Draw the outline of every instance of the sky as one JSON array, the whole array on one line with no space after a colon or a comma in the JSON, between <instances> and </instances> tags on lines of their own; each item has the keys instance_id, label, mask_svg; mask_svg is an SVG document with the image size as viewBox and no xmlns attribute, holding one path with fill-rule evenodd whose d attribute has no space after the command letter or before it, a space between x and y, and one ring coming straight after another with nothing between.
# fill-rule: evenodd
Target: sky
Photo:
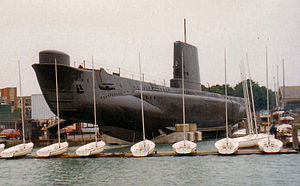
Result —
<instances>
[{"instance_id":1,"label":"sky","mask_svg":"<svg viewBox=\"0 0 300 186\"><path fill-rule=\"evenodd\" d=\"M246 59L246 52L248 56L250 69L252 79L261 85L266 86L266 47L268 48L269 88L275 89L273 77L277 77L277 65L279 65L279 73L280 85L282 85L282 60L285 60L285 84L292 86L300 85L300 1L296 0L221 0L153 0L110 0L25 0L21 1L11 0L0 0L0 88L18 86L19 82L18 73L18 59L21 65L22 95L28 95L41 93L34 70L31 65L38 62L38 55L39 51L50 49L63 51L71 56L71 64L77 66L86 60L87 66L91 66L92 55L97 68L104 67L109 73L114 72L121 68L121 76L139 78L138 55L141 54L142 72L146 75L144 80L162 84L164 79L168 85L173 75L173 43L178 40L183 41L183 18L187 19L187 42L198 48L201 82L206 85L224 84L224 47L227 52L227 81L232 87L240 81L240 63Z\"/></svg>"}]
</instances>

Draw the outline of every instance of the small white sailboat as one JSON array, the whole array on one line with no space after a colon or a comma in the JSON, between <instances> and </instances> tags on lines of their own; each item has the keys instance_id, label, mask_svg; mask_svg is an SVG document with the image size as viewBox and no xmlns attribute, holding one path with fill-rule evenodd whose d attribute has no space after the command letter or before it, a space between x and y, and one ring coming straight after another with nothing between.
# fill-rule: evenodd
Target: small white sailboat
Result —
<instances>
[{"instance_id":1,"label":"small white sailboat","mask_svg":"<svg viewBox=\"0 0 300 186\"><path fill-rule=\"evenodd\" d=\"M67 152L68 147L68 143L66 142L62 142L64 143L56 143L45 147L38 150L36 153L38 157L46 157L62 155L63 153Z\"/></svg>"},{"instance_id":2,"label":"small white sailboat","mask_svg":"<svg viewBox=\"0 0 300 186\"><path fill-rule=\"evenodd\" d=\"M82 146L78 148L75 152L78 156L89 156L98 154L104 151L104 146L106 145L104 141L102 141L102 140L98 142L97 139L97 129L96 131L97 123L97 116L96 111L97 113L96 106L96 98L95 87L94 62L92 57L92 65L93 71L92 71L93 89L94 109L94 118L95 136L95 142L92 142Z\"/></svg>"},{"instance_id":3,"label":"small white sailboat","mask_svg":"<svg viewBox=\"0 0 300 186\"><path fill-rule=\"evenodd\" d=\"M287 124L291 124L294 120L294 118L293 117L289 115L285 115L283 114L280 118L280 123Z\"/></svg>"},{"instance_id":4,"label":"small white sailboat","mask_svg":"<svg viewBox=\"0 0 300 186\"><path fill-rule=\"evenodd\" d=\"M183 49L181 49L181 62L182 80L182 104L183 110L182 108L183 114L183 135L183 140L175 143L172 145L173 151L177 154L185 155L188 154L195 153L196 151L197 144L191 141L186 140L186 134L185 115L185 98L184 89L185 91L184 84L184 66L183 53ZM184 20L184 30L186 34L186 32L185 22L185 18ZM185 41L186 43L186 39L185 37Z\"/></svg>"},{"instance_id":5,"label":"small white sailboat","mask_svg":"<svg viewBox=\"0 0 300 186\"><path fill-rule=\"evenodd\" d=\"M97 141L89 143L80 147L75 151L78 156L90 156L98 154L104 151L104 146L106 145L104 141L103 142L102 140L97 142Z\"/></svg>"},{"instance_id":6,"label":"small white sailboat","mask_svg":"<svg viewBox=\"0 0 300 186\"><path fill-rule=\"evenodd\" d=\"M277 127L278 135L281 137L292 137L292 125L290 124L281 124Z\"/></svg>"},{"instance_id":7,"label":"small white sailboat","mask_svg":"<svg viewBox=\"0 0 300 186\"><path fill-rule=\"evenodd\" d=\"M155 149L155 143L149 140L145 140L147 139L144 140L139 142L133 145L130 149L133 155L133 156L138 157L144 157L149 155L153 153Z\"/></svg>"},{"instance_id":8,"label":"small white sailboat","mask_svg":"<svg viewBox=\"0 0 300 186\"><path fill-rule=\"evenodd\" d=\"M56 99L57 109L58 127L58 143L53 144L42 148L37 151L36 154L39 157L45 157L56 156L61 155L67 152L68 148L68 142L65 142L61 143L60 140L60 124L59 109L58 92L58 86L57 69L57 62L55 58L55 72L56 90Z\"/></svg>"},{"instance_id":9,"label":"small white sailboat","mask_svg":"<svg viewBox=\"0 0 300 186\"><path fill-rule=\"evenodd\" d=\"M265 152L266 153L278 153L281 149L283 145L283 143L281 141L274 138L270 138L270 135L268 131L268 137L260 140L258 141L258 145L260 150ZM267 112L269 115L269 100L268 83L268 63L267 50L267 46L266 48L266 81L267 87L266 85L267 91ZM270 125L270 119L268 116L268 128Z\"/></svg>"},{"instance_id":10,"label":"small white sailboat","mask_svg":"<svg viewBox=\"0 0 300 186\"><path fill-rule=\"evenodd\" d=\"M196 152L197 144L191 141L185 140L185 139L183 140L178 142L172 145L172 147L174 151L176 154L180 154L182 155L194 153Z\"/></svg>"},{"instance_id":11,"label":"small white sailboat","mask_svg":"<svg viewBox=\"0 0 300 186\"><path fill-rule=\"evenodd\" d=\"M234 139L238 141L239 145L239 148L248 148L253 147L258 145L258 141L262 139L268 138L268 134L264 133L261 133L257 134L250 134L242 137L234 138ZM270 138L274 138L274 136L269 136Z\"/></svg>"},{"instance_id":12,"label":"small white sailboat","mask_svg":"<svg viewBox=\"0 0 300 186\"><path fill-rule=\"evenodd\" d=\"M222 138L224 139L218 140L215 144L215 146L220 154L233 154L238 150L239 146L239 142L236 140L232 138Z\"/></svg>"},{"instance_id":13,"label":"small white sailboat","mask_svg":"<svg viewBox=\"0 0 300 186\"><path fill-rule=\"evenodd\" d=\"M32 142L26 143L25 140L25 135L24 118L23 100L22 93L21 80L20 63L18 60L19 76L20 91L21 103L21 110L22 126L23 136L22 134L23 139L23 143L9 148L4 150L0 153L0 156L4 158L10 158L24 156L31 153L34 145ZM4 146L3 147L4 149Z\"/></svg>"},{"instance_id":14,"label":"small white sailboat","mask_svg":"<svg viewBox=\"0 0 300 186\"><path fill-rule=\"evenodd\" d=\"M258 145L260 150L265 152L266 153L278 153L281 149L283 145L282 141L278 140L274 138L265 138L258 141Z\"/></svg>"},{"instance_id":15,"label":"small white sailboat","mask_svg":"<svg viewBox=\"0 0 300 186\"><path fill-rule=\"evenodd\" d=\"M142 118L143 136L143 141L137 143L133 145L130 149L133 156L138 157L144 157L149 155L153 153L155 149L155 143L149 140L146 140L145 135L144 117L143 98L142 85L141 68L140 57L140 53L139 56L139 62L140 80L140 84L141 102Z\"/></svg>"},{"instance_id":16,"label":"small white sailboat","mask_svg":"<svg viewBox=\"0 0 300 186\"><path fill-rule=\"evenodd\" d=\"M2 152L4 150L5 146L4 144L0 144L0 152Z\"/></svg>"},{"instance_id":17,"label":"small white sailboat","mask_svg":"<svg viewBox=\"0 0 300 186\"><path fill-rule=\"evenodd\" d=\"M9 148L4 150L0 153L0 156L3 158L8 158L19 157L24 156L31 153L34 145L32 142L30 142L28 143L20 144Z\"/></svg>"},{"instance_id":18,"label":"small white sailboat","mask_svg":"<svg viewBox=\"0 0 300 186\"><path fill-rule=\"evenodd\" d=\"M220 154L232 154L236 152L238 150L239 146L239 142L234 139L229 138L228 135L228 117L227 92L227 84L226 59L226 48L224 51L224 55L225 73L225 96L226 102L225 100L225 105L226 129L226 138L219 140L215 143L215 146Z\"/></svg>"}]
</instances>

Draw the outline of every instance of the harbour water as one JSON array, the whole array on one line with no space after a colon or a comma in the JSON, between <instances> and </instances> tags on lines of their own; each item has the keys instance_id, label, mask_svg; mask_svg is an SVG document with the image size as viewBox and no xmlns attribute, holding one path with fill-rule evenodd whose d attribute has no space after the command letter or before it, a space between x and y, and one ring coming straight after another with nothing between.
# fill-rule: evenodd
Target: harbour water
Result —
<instances>
[{"instance_id":1,"label":"harbour water","mask_svg":"<svg viewBox=\"0 0 300 186\"><path fill-rule=\"evenodd\" d=\"M300 154L279 154L277 155L259 155L211 156L192 156L170 157L123 158L76 158L72 159L62 158L36 159L16 159L8 160L0 159L0 185L102 185L300 185ZM208 150L213 149L215 140L206 140L198 143L198 150ZM172 151L171 145L157 145L157 151ZM129 147L108 151L112 152L129 151ZM74 152L77 147L72 147L68 150Z\"/></svg>"}]
</instances>

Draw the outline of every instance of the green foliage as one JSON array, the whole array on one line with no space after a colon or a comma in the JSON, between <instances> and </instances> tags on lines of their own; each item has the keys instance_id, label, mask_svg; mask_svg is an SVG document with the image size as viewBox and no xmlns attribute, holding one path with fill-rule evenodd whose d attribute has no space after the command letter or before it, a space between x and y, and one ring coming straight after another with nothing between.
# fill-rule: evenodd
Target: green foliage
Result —
<instances>
[{"instance_id":1,"label":"green foliage","mask_svg":"<svg viewBox=\"0 0 300 186\"><path fill-rule=\"evenodd\" d=\"M258 86L260 85L252 80L251 80L253 92L253 96L255 105L255 109L258 111L267 109L267 90L265 86ZM242 82L241 82L236 85L233 87L229 87L231 86L227 85L228 94L229 96L244 97L243 89L242 86ZM217 93L225 95L224 94L225 85L224 84L222 85L215 85L210 87L206 87L202 84L202 90L205 91ZM274 108L275 106L275 93L271 90L269 88L269 93L270 109ZM252 104L251 99L250 83L250 79L248 79L247 82L249 95L251 104Z\"/></svg>"}]
</instances>

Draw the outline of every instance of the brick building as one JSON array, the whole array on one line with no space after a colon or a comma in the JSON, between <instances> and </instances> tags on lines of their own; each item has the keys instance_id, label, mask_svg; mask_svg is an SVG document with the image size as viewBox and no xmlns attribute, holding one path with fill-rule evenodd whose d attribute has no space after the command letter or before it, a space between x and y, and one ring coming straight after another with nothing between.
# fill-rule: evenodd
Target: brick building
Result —
<instances>
[{"instance_id":1,"label":"brick building","mask_svg":"<svg viewBox=\"0 0 300 186\"><path fill-rule=\"evenodd\" d=\"M0 89L0 104L3 105L10 105L11 107L11 112L13 112L17 107L17 88L15 87L6 87L8 88L4 88Z\"/></svg>"}]
</instances>

